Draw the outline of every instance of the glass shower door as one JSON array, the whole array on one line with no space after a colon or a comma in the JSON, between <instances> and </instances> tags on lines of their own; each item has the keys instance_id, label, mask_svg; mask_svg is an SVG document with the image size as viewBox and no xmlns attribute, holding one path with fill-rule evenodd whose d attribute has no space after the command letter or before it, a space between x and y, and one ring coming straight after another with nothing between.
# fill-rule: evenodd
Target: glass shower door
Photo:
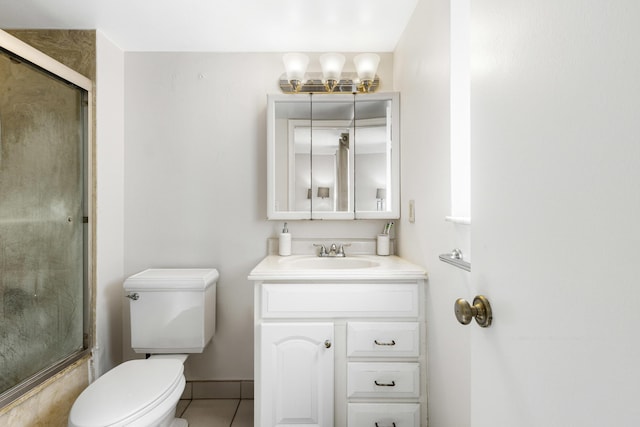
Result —
<instances>
[{"instance_id":1,"label":"glass shower door","mask_svg":"<svg viewBox=\"0 0 640 427\"><path fill-rule=\"evenodd\" d=\"M35 374L85 349L85 235L87 231L85 197L85 158L87 115L87 92L4 51L0 51L0 395Z\"/></svg>"}]
</instances>

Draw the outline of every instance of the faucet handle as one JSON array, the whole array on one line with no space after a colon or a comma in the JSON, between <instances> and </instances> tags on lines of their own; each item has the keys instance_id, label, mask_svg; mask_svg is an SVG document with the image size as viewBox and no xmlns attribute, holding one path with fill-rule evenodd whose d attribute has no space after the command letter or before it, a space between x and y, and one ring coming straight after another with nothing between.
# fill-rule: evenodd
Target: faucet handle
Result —
<instances>
[{"instance_id":1,"label":"faucet handle","mask_svg":"<svg viewBox=\"0 0 640 427\"><path fill-rule=\"evenodd\" d=\"M352 245L350 243L348 244L340 244L337 254L339 255L337 256L345 256L344 247L348 247Z\"/></svg>"},{"instance_id":2,"label":"faucet handle","mask_svg":"<svg viewBox=\"0 0 640 427\"><path fill-rule=\"evenodd\" d=\"M318 247L320 248L319 252L319 256L322 257L327 255L327 251L325 246L323 245L325 244L313 244L314 247Z\"/></svg>"}]
</instances>

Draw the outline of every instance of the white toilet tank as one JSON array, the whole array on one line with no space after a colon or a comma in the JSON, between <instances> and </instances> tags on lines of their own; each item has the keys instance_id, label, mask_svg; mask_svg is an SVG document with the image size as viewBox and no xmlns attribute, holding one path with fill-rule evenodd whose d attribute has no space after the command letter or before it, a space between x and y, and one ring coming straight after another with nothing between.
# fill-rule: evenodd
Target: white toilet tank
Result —
<instances>
[{"instance_id":1,"label":"white toilet tank","mask_svg":"<svg viewBox=\"0 0 640 427\"><path fill-rule=\"evenodd\" d=\"M127 296L130 300L131 328L131 346L136 352L156 354L165 353L201 353L211 340L215 330L216 284L219 276L217 269L148 269L132 276L125 280L124 287Z\"/></svg>"}]
</instances>

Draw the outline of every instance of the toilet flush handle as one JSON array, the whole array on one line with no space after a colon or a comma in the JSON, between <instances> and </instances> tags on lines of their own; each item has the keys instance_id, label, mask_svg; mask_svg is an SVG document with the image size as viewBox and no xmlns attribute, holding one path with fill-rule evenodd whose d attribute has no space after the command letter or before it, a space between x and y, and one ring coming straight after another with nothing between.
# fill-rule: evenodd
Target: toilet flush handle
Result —
<instances>
[{"instance_id":1,"label":"toilet flush handle","mask_svg":"<svg viewBox=\"0 0 640 427\"><path fill-rule=\"evenodd\" d=\"M137 293L134 293L130 294L124 295L128 298L134 301L138 300L139 298L139 294Z\"/></svg>"}]
</instances>

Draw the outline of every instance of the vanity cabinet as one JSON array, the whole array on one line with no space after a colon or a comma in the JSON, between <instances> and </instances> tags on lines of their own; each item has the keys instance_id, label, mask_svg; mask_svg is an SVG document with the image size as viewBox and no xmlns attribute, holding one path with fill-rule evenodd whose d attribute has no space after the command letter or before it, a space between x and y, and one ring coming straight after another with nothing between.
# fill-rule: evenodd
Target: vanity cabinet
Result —
<instances>
[{"instance_id":1,"label":"vanity cabinet","mask_svg":"<svg viewBox=\"0 0 640 427\"><path fill-rule=\"evenodd\" d=\"M272 427L285 425L334 427L384 427L419 427L426 416L425 331L423 303L424 279L336 280L289 280L267 279L254 274L255 299L255 427Z\"/></svg>"}]
</instances>

